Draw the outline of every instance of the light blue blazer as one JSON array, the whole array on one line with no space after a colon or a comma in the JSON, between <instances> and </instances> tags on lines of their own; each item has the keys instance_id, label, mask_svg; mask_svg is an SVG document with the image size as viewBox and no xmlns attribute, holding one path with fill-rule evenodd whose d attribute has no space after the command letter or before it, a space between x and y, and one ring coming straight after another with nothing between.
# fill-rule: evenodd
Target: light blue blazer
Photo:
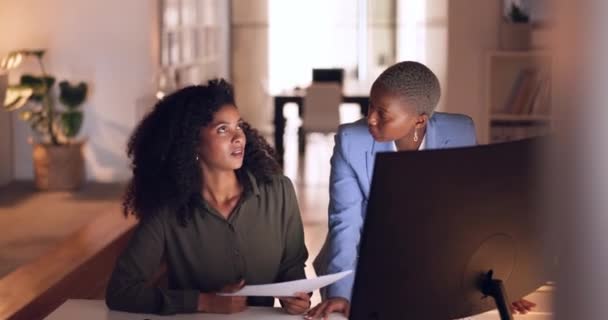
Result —
<instances>
[{"instance_id":1,"label":"light blue blazer","mask_svg":"<svg viewBox=\"0 0 608 320\"><path fill-rule=\"evenodd\" d=\"M331 162L329 218L329 230L328 237L314 264L316 272L320 275L339 272L347 270L355 270L357 262L358 250L370 189L375 157L378 152L394 152L394 142L376 142L369 133L365 118L356 122L340 126L335 137L335 144ZM425 149L434 149L451 148L476 145L476 138L474 124L470 117L462 115L435 112L429 120L425 138ZM327 288L326 297L343 297L350 301L354 279L354 273L335 283Z\"/></svg>"}]
</instances>

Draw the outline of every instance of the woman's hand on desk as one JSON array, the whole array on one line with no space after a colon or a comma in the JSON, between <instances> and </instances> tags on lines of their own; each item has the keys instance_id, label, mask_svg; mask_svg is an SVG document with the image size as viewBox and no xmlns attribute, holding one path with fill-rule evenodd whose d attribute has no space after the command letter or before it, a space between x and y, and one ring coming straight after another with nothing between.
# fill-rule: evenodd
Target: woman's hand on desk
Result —
<instances>
[{"instance_id":1,"label":"woman's hand on desk","mask_svg":"<svg viewBox=\"0 0 608 320\"><path fill-rule=\"evenodd\" d=\"M228 314L240 312L245 310L247 306L247 297L241 296L223 296L212 293L202 293L199 295L198 306L198 311L202 312ZM226 286L220 290L220 293L232 293L241 289L245 285L244 280L241 280L239 283Z\"/></svg>"},{"instance_id":2,"label":"woman's hand on desk","mask_svg":"<svg viewBox=\"0 0 608 320\"><path fill-rule=\"evenodd\" d=\"M309 311L305 317L305 319L315 319L320 318L327 319L328 315L333 312L343 313L348 319L349 315L350 309L350 304L348 300L344 298L338 297L334 297L326 300L319 304Z\"/></svg>"},{"instance_id":3,"label":"woman's hand on desk","mask_svg":"<svg viewBox=\"0 0 608 320\"><path fill-rule=\"evenodd\" d=\"M525 314L533 309L536 305L536 304L530 301L524 299L520 299L520 300L513 302L511 308L512 312L515 313Z\"/></svg>"},{"instance_id":4,"label":"woman's hand on desk","mask_svg":"<svg viewBox=\"0 0 608 320\"><path fill-rule=\"evenodd\" d=\"M310 303L310 298L309 294L305 293L297 293L295 297L283 297L279 298L279 299L284 310L289 314L295 315L296 314L302 314L307 311L310 307L311 301Z\"/></svg>"}]
</instances>

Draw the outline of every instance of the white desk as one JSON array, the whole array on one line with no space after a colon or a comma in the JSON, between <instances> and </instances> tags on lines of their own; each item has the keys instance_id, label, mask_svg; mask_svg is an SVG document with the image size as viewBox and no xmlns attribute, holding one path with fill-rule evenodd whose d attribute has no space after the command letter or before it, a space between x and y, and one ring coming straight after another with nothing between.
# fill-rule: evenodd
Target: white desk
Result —
<instances>
[{"instance_id":1,"label":"white desk","mask_svg":"<svg viewBox=\"0 0 608 320\"><path fill-rule=\"evenodd\" d=\"M241 313L229 315L207 314L200 313L194 314L184 314L169 316L163 316L144 314L137 314L113 311L108 310L103 300L69 300L47 317L46 320L79 320L83 319L92 320L158 320L162 319L183 320L191 320L260 319L276 320L303 319L301 315L292 316L285 313L280 309L276 308L252 307ZM515 320L549 320L553 319L551 312L553 309L552 304L553 288L549 286L544 286L537 291L525 297L525 298L538 304L534 311L526 315L515 315ZM498 320L500 315L495 311L491 311L466 319L475 320ZM346 320L346 318L340 314L331 314L329 318L332 320Z\"/></svg>"},{"instance_id":2,"label":"white desk","mask_svg":"<svg viewBox=\"0 0 608 320\"><path fill-rule=\"evenodd\" d=\"M243 319L288 320L303 319L301 315L292 316L287 314L279 308L250 307L245 311L237 314L227 315L197 313L193 314L183 314L168 316L163 316L147 314L140 314L112 311L108 309L103 300L69 300L44 319L49 320L79 320L83 319L92 320L158 320L162 319L183 320L221 320L232 319L236 320ZM346 318L339 314L332 314L329 319L336 320L345 320Z\"/></svg>"}]
</instances>

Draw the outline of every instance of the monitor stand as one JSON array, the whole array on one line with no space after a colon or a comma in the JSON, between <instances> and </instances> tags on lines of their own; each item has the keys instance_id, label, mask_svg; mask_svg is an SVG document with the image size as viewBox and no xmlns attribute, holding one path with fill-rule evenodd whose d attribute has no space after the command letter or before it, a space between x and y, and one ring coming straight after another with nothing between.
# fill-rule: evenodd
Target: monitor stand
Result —
<instances>
[{"instance_id":1,"label":"monitor stand","mask_svg":"<svg viewBox=\"0 0 608 320\"><path fill-rule=\"evenodd\" d=\"M514 319L512 315L510 307L510 303L502 280L498 279L493 279L493 270L489 270L483 277L481 285L481 290L483 294L487 296L491 296L495 301L498 310L500 315L501 320L512 320Z\"/></svg>"}]
</instances>

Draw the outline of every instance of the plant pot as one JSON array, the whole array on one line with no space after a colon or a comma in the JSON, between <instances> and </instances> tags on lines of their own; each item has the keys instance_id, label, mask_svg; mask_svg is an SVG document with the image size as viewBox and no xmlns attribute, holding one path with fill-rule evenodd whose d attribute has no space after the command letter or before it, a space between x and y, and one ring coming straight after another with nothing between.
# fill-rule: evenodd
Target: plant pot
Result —
<instances>
[{"instance_id":1,"label":"plant pot","mask_svg":"<svg viewBox=\"0 0 608 320\"><path fill-rule=\"evenodd\" d=\"M34 144L33 149L33 156L35 183L36 188L40 190L52 191L67 190L74 190L79 188L83 185L85 174L84 159L82 149L84 142L78 142L64 145Z\"/></svg>"},{"instance_id":2,"label":"plant pot","mask_svg":"<svg viewBox=\"0 0 608 320\"><path fill-rule=\"evenodd\" d=\"M528 23L520 23L502 22L500 28L500 48L503 50L529 50L531 47L531 39L532 25Z\"/></svg>"}]
</instances>

